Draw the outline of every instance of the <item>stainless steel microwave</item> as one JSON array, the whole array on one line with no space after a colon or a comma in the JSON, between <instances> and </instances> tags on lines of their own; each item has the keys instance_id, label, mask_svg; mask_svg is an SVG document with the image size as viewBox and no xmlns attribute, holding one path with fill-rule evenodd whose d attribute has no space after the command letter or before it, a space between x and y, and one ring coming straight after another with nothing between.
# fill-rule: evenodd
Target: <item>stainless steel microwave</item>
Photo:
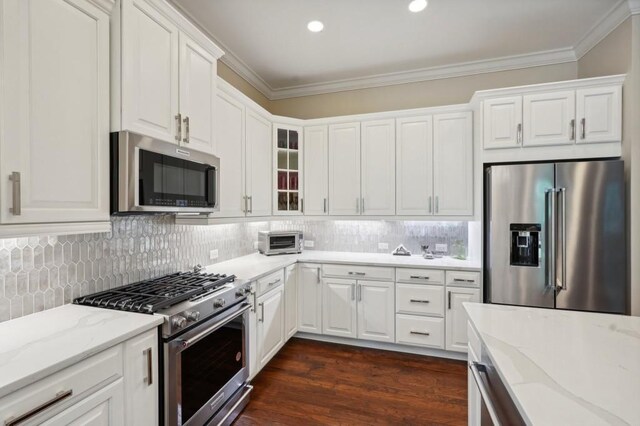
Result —
<instances>
[{"instance_id":1,"label":"stainless steel microwave","mask_svg":"<svg viewBox=\"0 0 640 426\"><path fill-rule=\"evenodd\" d=\"M214 155L191 150L174 144L126 131L111 133L110 149L111 185L111 214L142 213L197 213L208 214L219 210L218 199L220 188L220 159Z\"/></svg>"},{"instance_id":2,"label":"stainless steel microwave","mask_svg":"<svg viewBox=\"0 0 640 426\"><path fill-rule=\"evenodd\" d=\"M259 231L258 248L259 252L266 255L285 254L302 253L304 241L303 237L303 233L299 231Z\"/></svg>"}]
</instances>

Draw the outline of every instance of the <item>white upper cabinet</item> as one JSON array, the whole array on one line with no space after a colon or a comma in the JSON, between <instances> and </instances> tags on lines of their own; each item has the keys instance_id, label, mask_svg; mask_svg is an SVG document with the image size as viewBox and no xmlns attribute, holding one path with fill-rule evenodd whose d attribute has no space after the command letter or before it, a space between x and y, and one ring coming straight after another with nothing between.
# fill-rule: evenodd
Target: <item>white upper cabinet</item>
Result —
<instances>
[{"instance_id":1,"label":"white upper cabinet","mask_svg":"<svg viewBox=\"0 0 640 426\"><path fill-rule=\"evenodd\" d=\"M114 18L113 32L114 56L121 61L113 78L112 130L129 130L162 140L179 144L187 148L213 153L215 149L214 111L217 75L217 60L223 52L196 29L192 24L163 2L158 0L121 0L121 19Z\"/></svg>"},{"instance_id":2,"label":"white upper cabinet","mask_svg":"<svg viewBox=\"0 0 640 426\"><path fill-rule=\"evenodd\" d=\"M274 184L273 197L274 215L298 215L303 213L303 167L303 148L302 127L273 123L274 152L273 157L273 174Z\"/></svg>"},{"instance_id":3,"label":"white upper cabinet","mask_svg":"<svg viewBox=\"0 0 640 426\"><path fill-rule=\"evenodd\" d=\"M575 91L561 91L557 92L526 95L523 98L523 119L524 123L523 134L523 146L530 146L570 144L575 140Z\"/></svg>"},{"instance_id":4,"label":"white upper cabinet","mask_svg":"<svg viewBox=\"0 0 640 426\"><path fill-rule=\"evenodd\" d=\"M185 34L181 32L179 37L180 45L180 110L183 122L182 140L185 146L204 152L216 152L214 133L214 113L216 93L217 69L217 59Z\"/></svg>"},{"instance_id":5,"label":"white upper cabinet","mask_svg":"<svg viewBox=\"0 0 640 426\"><path fill-rule=\"evenodd\" d=\"M433 116L434 138L433 156L434 184L434 214L442 216L460 216L473 214L473 173L472 112L460 112L458 113L438 114Z\"/></svg>"},{"instance_id":6,"label":"white upper cabinet","mask_svg":"<svg viewBox=\"0 0 640 426\"><path fill-rule=\"evenodd\" d=\"M395 215L395 123L393 119L386 120L369 121L361 123L361 168L362 178L360 210L363 215Z\"/></svg>"},{"instance_id":7,"label":"white upper cabinet","mask_svg":"<svg viewBox=\"0 0 640 426\"><path fill-rule=\"evenodd\" d=\"M121 25L122 37L121 45L122 51L121 99L122 129L132 131L170 142L179 143L182 134L177 128L182 126L182 118L178 116L179 110L179 30L177 26L149 4L146 0L122 0L122 21Z\"/></svg>"},{"instance_id":8,"label":"white upper cabinet","mask_svg":"<svg viewBox=\"0 0 640 426\"><path fill-rule=\"evenodd\" d=\"M220 193L219 197L220 209L218 215L222 217L237 217L244 216L245 202L244 194L245 182L244 137L244 112L245 108L241 103L220 90L216 97L216 112L218 124L215 128L217 143L217 154L220 158Z\"/></svg>"},{"instance_id":9,"label":"white upper cabinet","mask_svg":"<svg viewBox=\"0 0 640 426\"><path fill-rule=\"evenodd\" d=\"M486 100L485 99L483 107L483 137L485 149L496 148L508 148L520 146L522 139L522 96L513 96Z\"/></svg>"},{"instance_id":10,"label":"white upper cabinet","mask_svg":"<svg viewBox=\"0 0 640 426\"><path fill-rule=\"evenodd\" d=\"M607 87L582 89L576 91L577 106L576 125L578 130L577 143L616 142L622 139L621 117L622 115L622 90L621 86L609 86Z\"/></svg>"},{"instance_id":11,"label":"white upper cabinet","mask_svg":"<svg viewBox=\"0 0 640 426\"><path fill-rule=\"evenodd\" d=\"M0 175L2 179L0 219L3 224L108 221L109 217L109 57L109 12L86 0L2 0L0 7L0 48L3 52L0 62L0 123Z\"/></svg>"},{"instance_id":12,"label":"white upper cabinet","mask_svg":"<svg viewBox=\"0 0 640 426\"><path fill-rule=\"evenodd\" d=\"M625 76L618 75L503 89L498 89L479 92L474 95L482 110L482 114L483 162L549 161L592 158L617 157L621 155L622 129L622 86ZM522 148L501 151L494 148Z\"/></svg>"},{"instance_id":13,"label":"white upper cabinet","mask_svg":"<svg viewBox=\"0 0 640 426\"><path fill-rule=\"evenodd\" d=\"M245 121L246 155L246 212L248 216L271 216L271 171L271 124L268 120L247 107ZM221 170L224 166L222 164L223 159L221 157Z\"/></svg>"},{"instance_id":14,"label":"white upper cabinet","mask_svg":"<svg viewBox=\"0 0 640 426\"><path fill-rule=\"evenodd\" d=\"M396 215L425 215L433 213L433 126L432 116L420 116L422 117L404 118L396 120Z\"/></svg>"},{"instance_id":15,"label":"white upper cabinet","mask_svg":"<svg viewBox=\"0 0 640 426\"><path fill-rule=\"evenodd\" d=\"M345 124L329 125L329 212L333 215L357 215L361 214L360 179L360 123L349 123Z\"/></svg>"},{"instance_id":16,"label":"white upper cabinet","mask_svg":"<svg viewBox=\"0 0 640 426\"><path fill-rule=\"evenodd\" d=\"M304 137L305 147L304 154L304 215L324 215L328 214L328 130L327 126L322 125L304 128Z\"/></svg>"}]
</instances>

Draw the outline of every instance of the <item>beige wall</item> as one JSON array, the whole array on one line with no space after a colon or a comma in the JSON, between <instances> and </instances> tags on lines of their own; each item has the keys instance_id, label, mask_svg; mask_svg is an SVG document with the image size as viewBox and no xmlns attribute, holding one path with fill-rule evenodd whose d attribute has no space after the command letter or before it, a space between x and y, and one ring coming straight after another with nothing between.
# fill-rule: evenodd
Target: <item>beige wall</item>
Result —
<instances>
[{"instance_id":1,"label":"beige wall","mask_svg":"<svg viewBox=\"0 0 640 426\"><path fill-rule=\"evenodd\" d=\"M605 38L578 61L578 78L585 78L616 74L627 74L623 90L623 158L625 162L625 170L627 189L627 212L629 266L628 271L630 286L630 310L633 315L640 315L640 155L640 127L638 118L640 113L640 15L628 19Z\"/></svg>"},{"instance_id":2,"label":"beige wall","mask_svg":"<svg viewBox=\"0 0 640 426\"><path fill-rule=\"evenodd\" d=\"M562 64L452 78L340 92L271 101L270 110L274 114L305 119L415 108L467 103L475 91L480 90L563 80L575 79L577 75L577 68L575 63Z\"/></svg>"},{"instance_id":3,"label":"beige wall","mask_svg":"<svg viewBox=\"0 0 640 426\"><path fill-rule=\"evenodd\" d=\"M217 70L218 76L222 78L244 94L267 110L269 110L269 99L243 78L221 61L218 61L218 66Z\"/></svg>"}]
</instances>

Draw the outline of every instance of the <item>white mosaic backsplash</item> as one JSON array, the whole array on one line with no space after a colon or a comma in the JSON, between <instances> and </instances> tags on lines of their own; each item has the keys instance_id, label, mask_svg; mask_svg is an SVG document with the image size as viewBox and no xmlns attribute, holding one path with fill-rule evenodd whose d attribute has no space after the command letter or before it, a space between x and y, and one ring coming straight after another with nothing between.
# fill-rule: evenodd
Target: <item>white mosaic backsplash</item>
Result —
<instances>
[{"instance_id":1,"label":"white mosaic backsplash","mask_svg":"<svg viewBox=\"0 0 640 426\"><path fill-rule=\"evenodd\" d=\"M467 224L462 222L346 221L317 221L287 220L268 222L253 222L207 226L176 225L172 216L133 216L112 218L113 229L111 233L0 239L0 322L68 303L79 296L178 271L191 269L195 264L210 265L209 250L217 249L219 253L218 262L252 253L258 231L272 229L295 229L304 231L306 239L315 240L315 250L378 252L378 242L388 242L390 250L401 243L414 252L419 252L419 245L441 243L467 245Z\"/></svg>"}]
</instances>

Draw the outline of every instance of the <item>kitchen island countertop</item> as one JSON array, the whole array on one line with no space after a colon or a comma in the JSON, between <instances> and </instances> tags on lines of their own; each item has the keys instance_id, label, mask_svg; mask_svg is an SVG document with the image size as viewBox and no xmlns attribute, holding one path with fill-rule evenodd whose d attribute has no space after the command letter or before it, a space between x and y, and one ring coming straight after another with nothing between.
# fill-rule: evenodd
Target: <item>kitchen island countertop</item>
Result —
<instances>
[{"instance_id":1,"label":"kitchen island countertop","mask_svg":"<svg viewBox=\"0 0 640 426\"><path fill-rule=\"evenodd\" d=\"M481 339L483 355L487 354L527 424L542 425L591 425L598 424L621 425L640 425L640 317L521 307L468 303L464 303L471 325Z\"/></svg>"}]
</instances>

